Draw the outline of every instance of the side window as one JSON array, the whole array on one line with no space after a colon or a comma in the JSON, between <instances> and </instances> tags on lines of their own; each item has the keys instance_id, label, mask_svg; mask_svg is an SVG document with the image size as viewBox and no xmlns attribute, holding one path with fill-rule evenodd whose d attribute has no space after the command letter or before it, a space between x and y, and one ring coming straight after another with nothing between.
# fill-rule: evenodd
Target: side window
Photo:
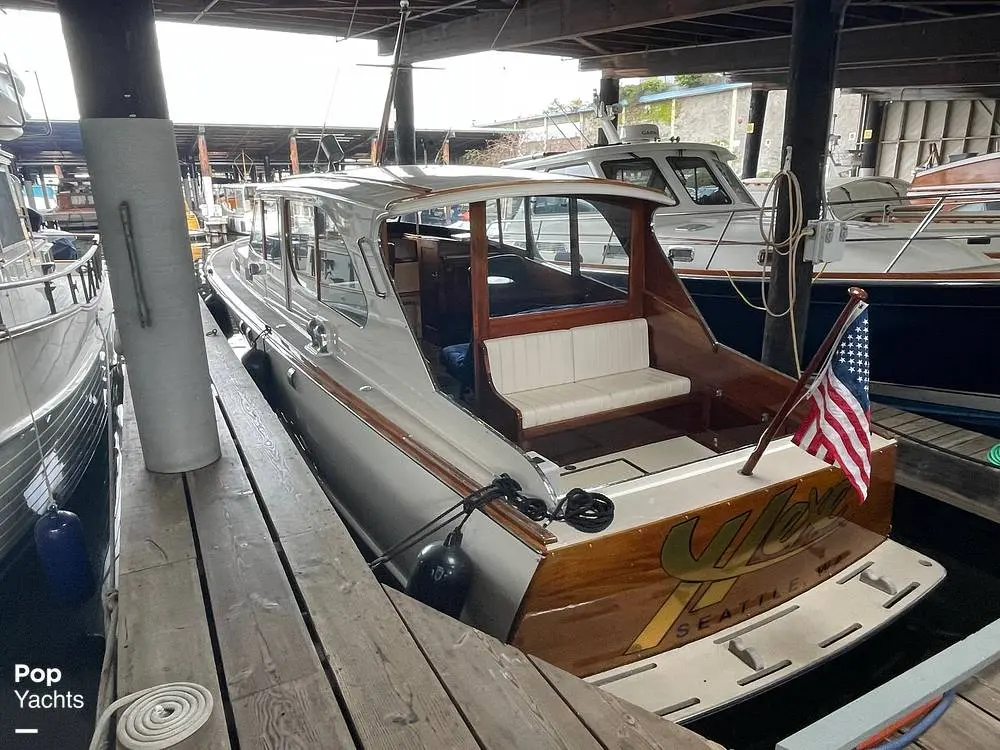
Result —
<instances>
[{"instance_id":1,"label":"side window","mask_svg":"<svg viewBox=\"0 0 1000 750\"><path fill-rule=\"evenodd\" d=\"M263 254L263 212L261 202L254 202L252 223L250 235L249 246L250 252L261 258Z\"/></svg>"},{"instance_id":2,"label":"side window","mask_svg":"<svg viewBox=\"0 0 1000 750\"><path fill-rule=\"evenodd\" d=\"M279 267L281 263L281 223L278 200L267 199L260 202L263 209L263 227L265 259Z\"/></svg>"},{"instance_id":3,"label":"side window","mask_svg":"<svg viewBox=\"0 0 1000 750\"><path fill-rule=\"evenodd\" d=\"M705 161L699 157L673 156L666 159L694 202L700 205L728 205L732 203L730 197L719 183Z\"/></svg>"},{"instance_id":4,"label":"side window","mask_svg":"<svg viewBox=\"0 0 1000 750\"><path fill-rule=\"evenodd\" d=\"M533 216L558 215L567 215L569 211L569 198L560 196L537 196L531 198L531 211ZM582 200L579 204L579 211L582 213L593 213L597 211L593 206Z\"/></svg>"},{"instance_id":5,"label":"side window","mask_svg":"<svg viewBox=\"0 0 1000 750\"><path fill-rule=\"evenodd\" d=\"M546 170L551 173L584 177L594 177L593 170L589 164L578 164L558 167Z\"/></svg>"},{"instance_id":6,"label":"side window","mask_svg":"<svg viewBox=\"0 0 1000 750\"><path fill-rule=\"evenodd\" d=\"M299 283L311 290L316 291L316 249L317 229L315 215L316 210L312 204L296 200L290 200L288 204L290 251L290 261L292 274Z\"/></svg>"},{"instance_id":7,"label":"side window","mask_svg":"<svg viewBox=\"0 0 1000 750\"><path fill-rule=\"evenodd\" d=\"M663 193L676 205L676 198L656 164L652 159L646 158L602 162L602 168L607 179L624 182L641 187L652 189Z\"/></svg>"},{"instance_id":8,"label":"side window","mask_svg":"<svg viewBox=\"0 0 1000 750\"><path fill-rule=\"evenodd\" d=\"M331 217L323 209L316 209L315 224L318 250L319 296L320 301L362 327L367 319L367 302L345 242Z\"/></svg>"},{"instance_id":9,"label":"side window","mask_svg":"<svg viewBox=\"0 0 1000 750\"><path fill-rule=\"evenodd\" d=\"M713 160L717 173L721 174L731 193L736 199L739 202L755 204L752 198L741 181L730 166L722 161L718 155L714 155Z\"/></svg>"}]
</instances>

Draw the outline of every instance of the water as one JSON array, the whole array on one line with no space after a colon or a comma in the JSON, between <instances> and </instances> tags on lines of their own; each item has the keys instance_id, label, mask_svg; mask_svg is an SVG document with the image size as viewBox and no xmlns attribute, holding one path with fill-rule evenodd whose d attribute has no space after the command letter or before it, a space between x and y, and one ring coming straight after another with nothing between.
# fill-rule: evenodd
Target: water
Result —
<instances>
[{"instance_id":1,"label":"water","mask_svg":"<svg viewBox=\"0 0 1000 750\"><path fill-rule=\"evenodd\" d=\"M0 686L0 746L6 750L36 750L52 748L74 750L86 748L93 730L97 688L104 648L103 625L99 592L81 607L66 607L49 596L45 575L29 535L21 549L12 557L0 582L0 674L4 683ZM108 456L100 447L67 507L79 515L86 531L89 552L94 570L100 572L107 542L109 478ZM21 709L14 688L24 691L24 683L14 686L14 664L25 664L35 667L55 667L61 670L62 678L56 687L28 686L36 692L68 692L82 696L84 709ZM37 736L12 734L15 727L40 729Z\"/></svg>"}]
</instances>

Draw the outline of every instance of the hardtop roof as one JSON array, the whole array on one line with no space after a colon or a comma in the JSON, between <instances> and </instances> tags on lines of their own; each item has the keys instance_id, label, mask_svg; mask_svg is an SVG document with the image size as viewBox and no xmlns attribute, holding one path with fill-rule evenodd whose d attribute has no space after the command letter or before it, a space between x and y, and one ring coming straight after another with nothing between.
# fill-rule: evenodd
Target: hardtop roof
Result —
<instances>
[{"instance_id":1,"label":"hardtop roof","mask_svg":"<svg viewBox=\"0 0 1000 750\"><path fill-rule=\"evenodd\" d=\"M495 197L566 192L638 198L666 205L665 197L657 192L619 182L504 168L436 165L424 166L395 166L303 175L287 178L278 183L261 184L259 190L265 192L283 193L298 189L307 189L371 208L379 212L402 213L418 209L426 205L439 205L444 201L455 203L472 202ZM390 208L401 203L397 212Z\"/></svg>"}]
</instances>

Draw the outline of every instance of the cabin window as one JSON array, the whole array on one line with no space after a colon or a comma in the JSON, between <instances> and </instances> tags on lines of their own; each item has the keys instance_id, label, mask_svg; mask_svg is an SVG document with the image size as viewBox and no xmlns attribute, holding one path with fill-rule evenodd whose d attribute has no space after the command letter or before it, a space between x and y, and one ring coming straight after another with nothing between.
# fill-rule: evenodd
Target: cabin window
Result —
<instances>
[{"instance_id":1,"label":"cabin window","mask_svg":"<svg viewBox=\"0 0 1000 750\"><path fill-rule=\"evenodd\" d=\"M292 199L288 204L290 250L289 255L292 274L300 284L312 290L316 289L316 245L317 233L315 209L311 203Z\"/></svg>"},{"instance_id":2,"label":"cabin window","mask_svg":"<svg viewBox=\"0 0 1000 750\"><path fill-rule=\"evenodd\" d=\"M573 196L536 196L502 201L498 211L487 205L487 236L491 242L488 269L491 317L569 306L606 303L627 299L630 213L624 206L606 201Z\"/></svg>"},{"instance_id":3,"label":"cabin window","mask_svg":"<svg viewBox=\"0 0 1000 750\"><path fill-rule=\"evenodd\" d=\"M738 202L744 203L755 204L752 198L741 181L732 169L717 154L713 156L713 162L717 172L722 176L731 193L735 197Z\"/></svg>"},{"instance_id":4,"label":"cabin window","mask_svg":"<svg viewBox=\"0 0 1000 750\"><path fill-rule=\"evenodd\" d=\"M664 194L670 201L671 205L676 205L677 201L676 197L668 185L659 168L653 160L648 158L633 159L602 162L602 168L607 179L624 182L637 186L651 189Z\"/></svg>"},{"instance_id":5,"label":"cabin window","mask_svg":"<svg viewBox=\"0 0 1000 750\"><path fill-rule=\"evenodd\" d=\"M732 201L704 159L700 157L680 156L667 157L667 161L694 202L699 205L730 205Z\"/></svg>"},{"instance_id":6,"label":"cabin window","mask_svg":"<svg viewBox=\"0 0 1000 750\"><path fill-rule=\"evenodd\" d=\"M277 200L263 200L255 205L249 244L249 249L257 255L279 266L281 265L281 229L280 214Z\"/></svg>"},{"instance_id":7,"label":"cabin window","mask_svg":"<svg viewBox=\"0 0 1000 750\"><path fill-rule=\"evenodd\" d=\"M323 209L316 209L315 224L318 248L319 290L319 300L358 325L363 326L366 322L368 313L365 295L359 281L359 277L346 243L331 216Z\"/></svg>"},{"instance_id":8,"label":"cabin window","mask_svg":"<svg viewBox=\"0 0 1000 750\"><path fill-rule=\"evenodd\" d=\"M593 170L589 164L579 164L556 167L547 171L551 173L584 177L594 177Z\"/></svg>"}]
</instances>

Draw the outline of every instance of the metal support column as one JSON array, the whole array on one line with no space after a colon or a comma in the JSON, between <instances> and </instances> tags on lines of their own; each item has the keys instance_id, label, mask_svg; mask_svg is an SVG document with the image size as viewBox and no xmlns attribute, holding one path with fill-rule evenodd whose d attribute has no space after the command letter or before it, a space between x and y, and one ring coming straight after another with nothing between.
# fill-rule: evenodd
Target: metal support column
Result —
<instances>
[{"instance_id":1,"label":"metal support column","mask_svg":"<svg viewBox=\"0 0 1000 750\"><path fill-rule=\"evenodd\" d=\"M211 213L215 204L212 177L212 170L208 152L204 126L199 126L197 141L199 156L201 179L201 185L203 196L203 201L207 208L207 213Z\"/></svg>"},{"instance_id":2,"label":"metal support column","mask_svg":"<svg viewBox=\"0 0 1000 750\"><path fill-rule=\"evenodd\" d=\"M619 102L620 94L620 89L619 78L601 78L599 92L599 102L609 107ZM598 145L608 145L607 137L602 129L598 128ZM616 114L611 120L617 128L618 122L618 117Z\"/></svg>"},{"instance_id":3,"label":"metal support column","mask_svg":"<svg viewBox=\"0 0 1000 750\"><path fill-rule=\"evenodd\" d=\"M881 134L886 102L882 100L872 99L870 95L865 95L865 114L861 140L862 154L859 176L874 176L876 172L879 149L881 141Z\"/></svg>"},{"instance_id":4,"label":"metal support column","mask_svg":"<svg viewBox=\"0 0 1000 750\"><path fill-rule=\"evenodd\" d=\"M24 169L21 172L23 178L24 190L28 206L33 210L38 211L34 193L34 189L36 182L35 174L30 170Z\"/></svg>"},{"instance_id":5,"label":"metal support column","mask_svg":"<svg viewBox=\"0 0 1000 750\"><path fill-rule=\"evenodd\" d=\"M272 172L270 156L265 154L263 158L264 182L272 182Z\"/></svg>"},{"instance_id":6,"label":"metal support column","mask_svg":"<svg viewBox=\"0 0 1000 750\"><path fill-rule=\"evenodd\" d=\"M126 359L144 462L151 471L176 473L200 468L219 459L220 449L201 318L181 191L174 128L168 116L151 0L57 0L76 91L84 151L91 180L118 328Z\"/></svg>"},{"instance_id":7,"label":"metal support column","mask_svg":"<svg viewBox=\"0 0 1000 750\"><path fill-rule=\"evenodd\" d=\"M746 127L746 133L743 156L742 179L751 178L757 176L761 143L768 97L768 89L752 89L750 97L750 104Z\"/></svg>"},{"instance_id":8,"label":"metal support column","mask_svg":"<svg viewBox=\"0 0 1000 750\"><path fill-rule=\"evenodd\" d=\"M42 201L46 210L50 210L52 206L50 200L46 180L46 173L44 169L38 171L38 179L40 183L42 191Z\"/></svg>"},{"instance_id":9,"label":"metal support column","mask_svg":"<svg viewBox=\"0 0 1000 750\"><path fill-rule=\"evenodd\" d=\"M296 134L293 132L289 137L290 170L292 175L296 175L299 174L300 168Z\"/></svg>"},{"instance_id":10,"label":"metal support column","mask_svg":"<svg viewBox=\"0 0 1000 750\"><path fill-rule=\"evenodd\" d=\"M795 0L789 69L789 82L784 124L783 159L791 152L790 161L786 165L798 179L802 193L803 222L818 218L823 198L823 182L831 113L839 35L846 0ZM794 243L793 253L773 253L770 283L767 302L770 312L765 321L762 358L764 363L793 376L797 373L796 348L802 358L812 279L813 263L802 260L802 239ZM790 212L788 186L786 180L779 191L775 219L775 233L778 246L788 242ZM791 315L786 314L789 304L790 274L794 274L796 292Z\"/></svg>"},{"instance_id":11,"label":"metal support column","mask_svg":"<svg viewBox=\"0 0 1000 750\"><path fill-rule=\"evenodd\" d=\"M401 165L411 165L416 164L416 144L414 110L412 67L408 65L401 65L398 71L394 96L394 110L395 114L394 135L396 162Z\"/></svg>"}]
</instances>

